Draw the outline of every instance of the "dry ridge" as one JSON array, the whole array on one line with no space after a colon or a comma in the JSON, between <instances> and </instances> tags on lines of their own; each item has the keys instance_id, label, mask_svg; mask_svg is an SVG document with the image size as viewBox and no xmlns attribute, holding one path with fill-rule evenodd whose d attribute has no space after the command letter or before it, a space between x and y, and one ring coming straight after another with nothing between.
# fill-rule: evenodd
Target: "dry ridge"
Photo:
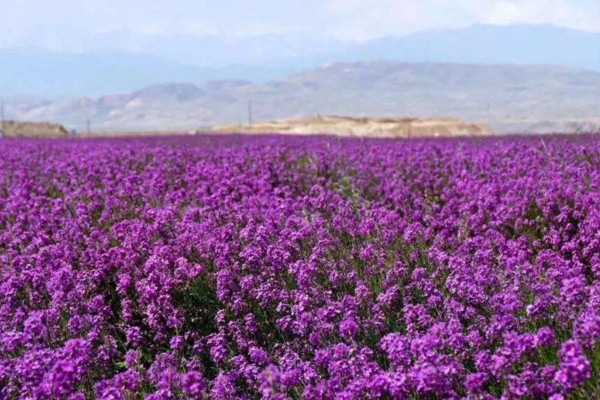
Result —
<instances>
[{"instance_id":1,"label":"dry ridge","mask_svg":"<svg viewBox=\"0 0 600 400\"><path fill-rule=\"evenodd\" d=\"M68 132L62 125L44 122L37 123L35 122L7 121L0 122L0 136L9 137L46 137L50 138L67 137Z\"/></svg>"},{"instance_id":2,"label":"dry ridge","mask_svg":"<svg viewBox=\"0 0 600 400\"><path fill-rule=\"evenodd\" d=\"M269 122L254 123L250 125L229 125L215 126L212 131L225 133L262 134L274 133L297 134L301 135L326 134L339 136L360 137L444 137L467 136L485 136L493 134L487 125L466 123L458 119L430 119L396 118L356 118L340 116L317 116Z\"/></svg>"},{"instance_id":3,"label":"dry ridge","mask_svg":"<svg viewBox=\"0 0 600 400\"><path fill-rule=\"evenodd\" d=\"M261 122L250 125L227 125L215 126L211 131L216 133L261 134L281 134L314 135L321 134L352 137L406 138L413 137L444 137L467 136L484 136L491 135L491 130L486 125L465 123L458 119L431 119L397 118L358 118L339 116L309 117L268 122ZM0 127L4 137L44 137L51 138L68 137L68 132L62 125L49 123L41 123L14 121L5 121ZM155 136L170 135L174 132L160 131L147 131L145 132L106 132L76 135L80 138L138 136ZM205 134L205 130L184 132L188 134Z\"/></svg>"}]
</instances>

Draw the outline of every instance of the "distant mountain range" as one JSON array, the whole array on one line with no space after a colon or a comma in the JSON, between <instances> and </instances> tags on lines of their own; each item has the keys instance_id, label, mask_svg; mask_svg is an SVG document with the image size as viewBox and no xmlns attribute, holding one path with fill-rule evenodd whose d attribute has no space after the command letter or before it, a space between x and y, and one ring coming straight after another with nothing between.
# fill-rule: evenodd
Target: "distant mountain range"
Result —
<instances>
[{"instance_id":1,"label":"distant mountain range","mask_svg":"<svg viewBox=\"0 0 600 400\"><path fill-rule=\"evenodd\" d=\"M152 49L152 54L104 51L97 53L64 54L38 49L0 49L0 96L5 97L5 114L10 119L59 122L71 129L85 130L89 118L93 130L111 131L186 130L205 129L215 125L247 123L250 102L255 122L318 114L327 115L458 118L475 123L488 123L498 132L538 132L598 130L600 125L600 34L542 25L520 25L500 26L476 25L468 28L357 42L328 40L300 41L289 37L263 36L240 37L233 40L220 38L168 37L155 42L147 41L143 48Z\"/></svg>"},{"instance_id":2,"label":"distant mountain range","mask_svg":"<svg viewBox=\"0 0 600 400\"><path fill-rule=\"evenodd\" d=\"M375 61L351 63L334 63L259 85L243 80L212 81L199 84L187 83L172 83L153 85L137 91L94 98L87 97L58 99L48 99L33 97L13 97L8 99L7 110L9 117L25 120L59 122L70 128L84 130L88 118L95 131L154 131L158 130L181 131L206 129L214 125L247 123L250 102L253 120L260 121L319 114L323 115L441 117L456 117L468 122L489 123L497 132L543 132L600 130L600 72L575 68L555 66L502 64L409 63Z\"/></svg>"},{"instance_id":3,"label":"distant mountain range","mask_svg":"<svg viewBox=\"0 0 600 400\"><path fill-rule=\"evenodd\" d=\"M49 97L72 96L99 96L114 93L128 93L149 85L176 82L199 84L214 80L246 80L256 83L264 83L282 79L291 74L319 67L328 63L378 61L493 64L501 63L559 65L600 71L600 33L592 33L546 25L515 25L503 26L475 25L468 28L434 32L424 32L401 37L392 37L362 42L323 40L309 41L271 35L232 38L175 36L158 39L149 38L136 38L147 54L110 51L66 54L37 49L0 49L0 96L29 95ZM109 42L118 42L119 36L111 38Z\"/></svg>"},{"instance_id":4,"label":"distant mountain range","mask_svg":"<svg viewBox=\"0 0 600 400\"><path fill-rule=\"evenodd\" d=\"M398 38L387 38L370 41L348 51L343 61L386 60L408 62L433 62L491 64L503 63L559 65L600 71L600 33L588 32L558 27L551 25L510 25L506 26L474 25L468 28L443 31L418 33Z\"/></svg>"},{"instance_id":5,"label":"distant mountain range","mask_svg":"<svg viewBox=\"0 0 600 400\"><path fill-rule=\"evenodd\" d=\"M31 95L48 97L97 96L113 93L128 92L150 85L177 81L198 83L215 80L244 78L253 81L262 82L291 73L295 69L260 66L231 66L219 68L199 67L171 61L152 55L105 52L85 54L64 54L32 49L0 50L0 95L8 96Z\"/></svg>"}]
</instances>

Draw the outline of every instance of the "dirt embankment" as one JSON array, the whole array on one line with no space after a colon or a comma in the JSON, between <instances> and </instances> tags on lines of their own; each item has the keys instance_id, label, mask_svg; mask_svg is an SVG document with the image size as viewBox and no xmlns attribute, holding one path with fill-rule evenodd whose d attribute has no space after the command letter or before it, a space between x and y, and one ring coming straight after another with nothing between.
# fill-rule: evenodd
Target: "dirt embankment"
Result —
<instances>
[{"instance_id":1,"label":"dirt embankment","mask_svg":"<svg viewBox=\"0 0 600 400\"><path fill-rule=\"evenodd\" d=\"M424 119L426 120L407 118L359 118L332 116L326 117L313 117L253 124L242 126L237 125L217 126L213 128L213 132L260 134L265 133L314 134L327 134L340 136L373 137L444 137L467 136L487 136L493 134L487 125L466 123L456 119Z\"/></svg>"},{"instance_id":2,"label":"dirt embankment","mask_svg":"<svg viewBox=\"0 0 600 400\"><path fill-rule=\"evenodd\" d=\"M4 137L33 137L56 138L68 136L68 132L62 125L49 123L19 122L21 121L5 121L0 123L0 131Z\"/></svg>"}]
</instances>

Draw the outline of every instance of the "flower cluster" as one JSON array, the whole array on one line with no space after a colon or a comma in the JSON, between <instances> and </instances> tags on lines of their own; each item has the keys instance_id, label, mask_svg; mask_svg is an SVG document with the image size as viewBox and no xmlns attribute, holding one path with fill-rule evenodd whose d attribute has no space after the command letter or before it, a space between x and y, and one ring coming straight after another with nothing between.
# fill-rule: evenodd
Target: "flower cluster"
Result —
<instances>
[{"instance_id":1,"label":"flower cluster","mask_svg":"<svg viewBox=\"0 0 600 400\"><path fill-rule=\"evenodd\" d=\"M401 141L288 137L242 137L225 135L178 138L91 140L5 140L0 142L0 399L278 399L584 399L600 397L600 140L594 137L510 138Z\"/></svg>"}]
</instances>

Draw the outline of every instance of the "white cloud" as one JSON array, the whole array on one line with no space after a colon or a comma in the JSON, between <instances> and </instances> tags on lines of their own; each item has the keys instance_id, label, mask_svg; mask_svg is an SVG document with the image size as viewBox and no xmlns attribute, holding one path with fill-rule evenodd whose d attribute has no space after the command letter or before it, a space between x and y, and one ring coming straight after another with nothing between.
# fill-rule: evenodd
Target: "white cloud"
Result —
<instances>
[{"instance_id":1,"label":"white cloud","mask_svg":"<svg viewBox=\"0 0 600 400\"><path fill-rule=\"evenodd\" d=\"M538 23L552 24L572 28L600 31L600 1L596 0L417 0L381 0L370 2L358 0L330 0L324 7L325 12L331 17L332 23L327 32L334 36L353 39L368 39L388 35L399 35L412 32L433 29L444 29L466 26L476 23L498 24L527 23Z\"/></svg>"},{"instance_id":2,"label":"white cloud","mask_svg":"<svg viewBox=\"0 0 600 400\"><path fill-rule=\"evenodd\" d=\"M138 0L0 0L0 47L21 44L71 48L93 46L94 40L107 35L119 39L115 32L124 32L120 40L125 44L136 42L135 35L160 37L178 35L208 36L217 35L222 36L278 34L308 38L362 40L392 35L401 35L418 31L463 27L478 23L502 24L521 23L546 23L581 29L600 31L600 0L338 0L146 0L142 2Z\"/></svg>"},{"instance_id":3,"label":"white cloud","mask_svg":"<svg viewBox=\"0 0 600 400\"><path fill-rule=\"evenodd\" d=\"M517 5L509 2L502 1L495 4L492 8L492 10L487 17L483 18L482 21L483 22L494 24L508 24L513 23L519 19L520 15L519 9Z\"/></svg>"},{"instance_id":4,"label":"white cloud","mask_svg":"<svg viewBox=\"0 0 600 400\"><path fill-rule=\"evenodd\" d=\"M485 23L506 25L509 24L522 23L553 24L570 28L594 31L600 31L600 3L596 0L581 0L577 1L553 0L526 0L514 1L499 1L495 2L489 11L479 16L479 22Z\"/></svg>"}]
</instances>

